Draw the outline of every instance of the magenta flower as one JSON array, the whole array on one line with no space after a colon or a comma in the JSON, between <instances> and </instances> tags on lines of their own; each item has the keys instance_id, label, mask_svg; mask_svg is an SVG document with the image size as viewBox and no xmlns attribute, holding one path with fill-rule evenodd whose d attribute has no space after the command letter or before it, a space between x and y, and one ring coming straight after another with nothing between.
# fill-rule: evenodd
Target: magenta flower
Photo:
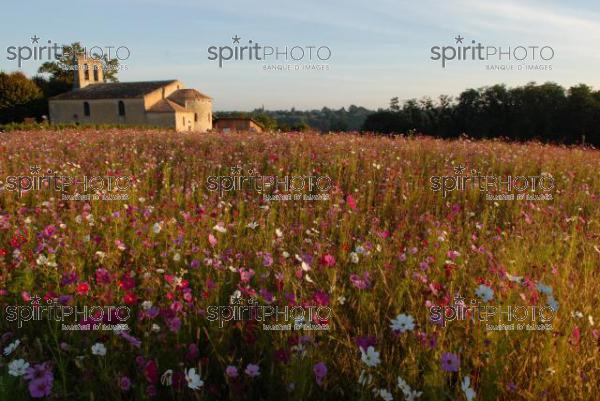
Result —
<instances>
[{"instance_id":1,"label":"magenta flower","mask_svg":"<svg viewBox=\"0 0 600 401\"><path fill-rule=\"evenodd\" d=\"M121 390L126 392L127 391L131 388L131 381L129 377L125 376L121 376L119 379L119 386L121 389Z\"/></svg>"},{"instance_id":2,"label":"magenta flower","mask_svg":"<svg viewBox=\"0 0 600 401\"><path fill-rule=\"evenodd\" d=\"M367 289L371 286L371 282L369 273L368 272L364 272L364 273L361 277L357 274L351 274L350 277L350 281L353 286L358 289Z\"/></svg>"},{"instance_id":3,"label":"magenta flower","mask_svg":"<svg viewBox=\"0 0 600 401\"><path fill-rule=\"evenodd\" d=\"M327 267L332 267L335 265L336 261L334 256L330 254L325 254L321 259L321 264Z\"/></svg>"},{"instance_id":4,"label":"magenta flower","mask_svg":"<svg viewBox=\"0 0 600 401\"><path fill-rule=\"evenodd\" d=\"M234 366L230 365L226 367L225 372L226 376L233 379L233 378L237 378L239 373L238 374L238 369Z\"/></svg>"},{"instance_id":5,"label":"magenta flower","mask_svg":"<svg viewBox=\"0 0 600 401\"><path fill-rule=\"evenodd\" d=\"M460 364L460 359L458 355L453 353L444 353L441 357L441 364L442 370L446 371L447 372L456 372L459 370Z\"/></svg>"},{"instance_id":6,"label":"magenta flower","mask_svg":"<svg viewBox=\"0 0 600 401\"><path fill-rule=\"evenodd\" d=\"M30 380L28 387L31 397L36 398L44 397L51 394L53 382L53 375L49 361L44 363L38 364L28 368L24 376L25 380Z\"/></svg>"},{"instance_id":7,"label":"magenta flower","mask_svg":"<svg viewBox=\"0 0 600 401\"><path fill-rule=\"evenodd\" d=\"M51 394L53 382L52 380L37 379L31 381L28 386L28 389L32 398L40 398L48 396Z\"/></svg>"}]
</instances>

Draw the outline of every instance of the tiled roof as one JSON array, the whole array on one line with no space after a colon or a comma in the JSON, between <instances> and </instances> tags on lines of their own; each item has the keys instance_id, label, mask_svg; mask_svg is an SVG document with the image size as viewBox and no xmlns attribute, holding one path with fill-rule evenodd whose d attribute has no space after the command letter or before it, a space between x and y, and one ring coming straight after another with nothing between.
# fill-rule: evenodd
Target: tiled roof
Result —
<instances>
[{"instance_id":1,"label":"tiled roof","mask_svg":"<svg viewBox=\"0 0 600 401\"><path fill-rule=\"evenodd\" d=\"M139 98L160 88L176 81L177 80L168 80L164 81L125 82L91 84L83 88L77 89L52 97L51 100L74 100L97 99L118 99Z\"/></svg>"},{"instance_id":2,"label":"tiled roof","mask_svg":"<svg viewBox=\"0 0 600 401\"><path fill-rule=\"evenodd\" d=\"M168 98L180 104L180 105L184 105L186 100L208 99L212 99L211 98L194 89L179 89L172 93Z\"/></svg>"},{"instance_id":3,"label":"tiled roof","mask_svg":"<svg viewBox=\"0 0 600 401\"><path fill-rule=\"evenodd\" d=\"M147 112L154 113L162 113L183 112L192 112L187 109L168 99L162 99L151 107Z\"/></svg>"}]
</instances>

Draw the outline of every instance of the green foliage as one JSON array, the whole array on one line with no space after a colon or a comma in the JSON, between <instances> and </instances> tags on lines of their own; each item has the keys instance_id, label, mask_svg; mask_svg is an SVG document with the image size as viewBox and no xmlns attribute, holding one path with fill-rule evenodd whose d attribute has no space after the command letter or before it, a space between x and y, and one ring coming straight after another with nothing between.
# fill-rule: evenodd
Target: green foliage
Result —
<instances>
[{"instance_id":1,"label":"green foliage","mask_svg":"<svg viewBox=\"0 0 600 401\"><path fill-rule=\"evenodd\" d=\"M0 123L11 121L20 121L29 116L39 108L42 97L42 92L36 84L20 72L15 72L8 74L0 71Z\"/></svg>"},{"instance_id":2,"label":"green foliage","mask_svg":"<svg viewBox=\"0 0 600 401\"><path fill-rule=\"evenodd\" d=\"M389 111L380 111L369 116L362 127L363 131L371 131L383 133L397 133L411 130L440 137L457 137L465 133L474 138L503 137L513 140L523 140L538 139L546 141L569 143L579 143L585 139L589 144L600 145L600 91L593 91L588 85L577 85L566 90L556 83L546 83L539 85L531 83L524 86L509 89L504 85L497 85L476 89L466 89L455 100L443 94L435 104L430 98L408 100L400 107L397 98L391 98Z\"/></svg>"}]
</instances>

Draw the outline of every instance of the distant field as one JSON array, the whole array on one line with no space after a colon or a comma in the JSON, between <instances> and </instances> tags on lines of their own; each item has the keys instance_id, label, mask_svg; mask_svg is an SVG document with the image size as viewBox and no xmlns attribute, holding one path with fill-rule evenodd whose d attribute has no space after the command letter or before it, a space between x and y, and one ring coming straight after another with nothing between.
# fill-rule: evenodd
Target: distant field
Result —
<instances>
[{"instance_id":1,"label":"distant field","mask_svg":"<svg viewBox=\"0 0 600 401\"><path fill-rule=\"evenodd\" d=\"M57 400L209 399L374 400L594 400L600 387L600 281L600 151L592 149L485 141L371 137L346 134L197 134L132 130L53 131L0 133L0 349L0 399L22 400L45 396ZM532 192L522 188L534 182L545 187ZM54 311L61 310L60 320L48 310L53 299Z\"/></svg>"}]
</instances>

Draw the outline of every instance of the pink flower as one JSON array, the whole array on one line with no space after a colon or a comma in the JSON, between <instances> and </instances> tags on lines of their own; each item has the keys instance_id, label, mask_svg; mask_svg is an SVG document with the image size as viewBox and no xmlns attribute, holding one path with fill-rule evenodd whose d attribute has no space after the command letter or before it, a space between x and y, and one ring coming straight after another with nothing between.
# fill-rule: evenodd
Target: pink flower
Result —
<instances>
[{"instance_id":1,"label":"pink flower","mask_svg":"<svg viewBox=\"0 0 600 401\"><path fill-rule=\"evenodd\" d=\"M352 195L347 195L346 199L346 203L350 209L355 210L357 206L356 207L356 202Z\"/></svg>"},{"instance_id":2,"label":"pink flower","mask_svg":"<svg viewBox=\"0 0 600 401\"><path fill-rule=\"evenodd\" d=\"M226 367L225 372L226 376L233 379L233 378L237 378L239 374L238 371L238 369L234 366L230 365Z\"/></svg>"},{"instance_id":3,"label":"pink flower","mask_svg":"<svg viewBox=\"0 0 600 401\"><path fill-rule=\"evenodd\" d=\"M124 391L127 392L131 387L131 380L126 376L121 376L119 379L119 386L123 392Z\"/></svg>"},{"instance_id":4,"label":"pink flower","mask_svg":"<svg viewBox=\"0 0 600 401\"><path fill-rule=\"evenodd\" d=\"M208 239L210 245L214 247L217 243L218 242L215 236L211 234L209 234Z\"/></svg>"},{"instance_id":5,"label":"pink flower","mask_svg":"<svg viewBox=\"0 0 600 401\"><path fill-rule=\"evenodd\" d=\"M256 377L260 375L260 369L258 365L249 363L251 364L248 364L245 370L245 372L248 376L252 377Z\"/></svg>"},{"instance_id":6,"label":"pink flower","mask_svg":"<svg viewBox=\"0 0 600 401\"><path fill-rule=\"evenodd\" d=\"M353 286L358 289L368 289L371 285L370 276L368 272L364 272L362 277L356 274L351 274L350 277L350 281Z\"/></svg>"},{"instance_id":7,"label":"pink flower","mask_svg":"<svg viewBox=\"0 0 600 401\"><path fill-rule=\"evenodd\" d=\"M321 259L321 264L327 267L332 267L335 265L336 261L334 256L329 254L325 254L327 255L323 255Z\"/></svg>"}]
</instances>

